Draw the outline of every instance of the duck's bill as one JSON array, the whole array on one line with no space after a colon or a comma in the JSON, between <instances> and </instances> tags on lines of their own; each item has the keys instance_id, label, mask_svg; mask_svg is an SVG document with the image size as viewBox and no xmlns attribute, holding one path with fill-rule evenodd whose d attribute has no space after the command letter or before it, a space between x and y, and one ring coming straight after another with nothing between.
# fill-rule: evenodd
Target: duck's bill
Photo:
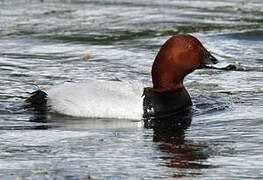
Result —
<instances>
[{"instance_id":1,"label":"duck's bill","mask_svg":"<svg viewBox=\"0 0 263 180\"><path fill-rule=\"evenodd\" d=\"M205 57L203 61L203 64L200 66L205 67L209 66L208 67L210 66L218 63L218 61L213 55L212 56L210 52L206 51L205 53Z\"/></svg>"},{"instance_id":2,"label":"duck's bill","mask_svg":"<svg viewBox=\"0 0 263 180\"><path fill-rule=\"evenodd\" d=\"M219 62L213 55L212 56L210 52L206 51L205 57L202 64L201 64L200 68L209 68L213 69L228 70L236 70L239 68L236 65L224 62Z\"/></svg>"}]
</instances>

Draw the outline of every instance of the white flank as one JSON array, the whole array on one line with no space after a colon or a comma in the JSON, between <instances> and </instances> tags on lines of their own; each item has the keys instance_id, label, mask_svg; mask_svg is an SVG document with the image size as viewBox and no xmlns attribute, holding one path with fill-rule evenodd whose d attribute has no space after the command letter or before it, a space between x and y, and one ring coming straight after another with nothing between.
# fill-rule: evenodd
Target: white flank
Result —
<instances>
[{"instance_id":1,"label":"white flank","mask_svg":"<svg viewBox=\"0 0 263 180\"><path fill-rule=\"evenodd\" d=\"M93 80L89 80L84 83L67 83L60 85L55 86L46 91L48 95L48 104L52 110L62 114L82 117L105 118L132 119L141 119L143 112L142 100L143 86L142 84L125 82Z\"/></svg>"}]
</instances>

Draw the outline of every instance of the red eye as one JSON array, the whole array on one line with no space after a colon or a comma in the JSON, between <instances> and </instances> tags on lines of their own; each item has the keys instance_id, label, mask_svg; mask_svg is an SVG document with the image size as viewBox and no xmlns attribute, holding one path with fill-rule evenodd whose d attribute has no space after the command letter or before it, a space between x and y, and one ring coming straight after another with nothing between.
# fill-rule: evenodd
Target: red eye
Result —
<instances>
[{"instance_id":1,"label":"red eye","mask_svg":"<svg viewBox=\"0 0 263 180\"><path fill-rule=\"evenodd\" d=\"M187 47L189 50L193 50L193 45L192 44L188 44Z\"/></svg>"}]
</instances>

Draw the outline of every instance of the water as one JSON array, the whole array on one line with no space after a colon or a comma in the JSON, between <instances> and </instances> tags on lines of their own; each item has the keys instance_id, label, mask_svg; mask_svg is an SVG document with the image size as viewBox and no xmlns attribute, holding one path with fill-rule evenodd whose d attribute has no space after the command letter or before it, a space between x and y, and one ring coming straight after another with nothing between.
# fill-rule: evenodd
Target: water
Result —
<instances>
[{"instance_id":1,"label":"water","mask_svg":"<svg viewBox=\"0 0 263 180\"><path fill-rule=\"evenodd\" d=\"M263 179L262 161L263 123L262 81L263 73L263 8L261 0L242 1L238 0L214 1L210 0L202 1L126 1L122 0L88 1L81 0L41 1L16 0L10 1L1 0L0 5L0 116L1 139L0 154L0 179L148 179ZM78 82L90 79L137 81L149 86L151 85L150 71L153 60L163 42L176 33L190 33L197 37L221 62L235 64L238 70L225 70L205 69L196 71L186 78L185 84L192 97L195 112L189 119L192 123L186 130L155 128L145 128L140 119L133 121L114 119L104 119L80 118L57 115L44 121L36 121L32 114L23 110L20 105L32 90L66 82ZM81 56L90 53L90 61L81 60Z\"/></svg>"}]
</instances>

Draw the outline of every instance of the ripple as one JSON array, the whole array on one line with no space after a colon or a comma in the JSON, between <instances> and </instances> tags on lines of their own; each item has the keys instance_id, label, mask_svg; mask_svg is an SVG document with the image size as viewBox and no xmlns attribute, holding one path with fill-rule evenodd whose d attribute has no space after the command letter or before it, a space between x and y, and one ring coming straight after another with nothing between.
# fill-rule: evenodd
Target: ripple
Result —
<instances>
[{"instance_id":1,"label":"ripple","mask_svg":"<svg viewBox=\"0 0 263 180\"><path fill-rule=\"evenodd\" d=\"M80 178L115 179L173 179L177 177L196 179L231 179L235 178L254 179L261 177L262 131L262 71L262 30L263 8L261 0L242 1L238 0L176 1L124 0L87 1L81 0L42 1L15 0L11 1L0 1L0 49L0 102L1 166L4 167L1 176L5 179L23 178L40 179L76 179ZM194 102L194 112L190 127L179 132L174 130L168 132L168 128L144 128L139 122L98 119L84 119L53 114L51 118L35 117L29 112L22 109L21 105L28 94L37 88L47 88L51 85L67 82L81 82L87 79L117 79L123 81L141 81L151 87L151 65L160 47L169 37L179 33L190 33L197 37L222 63L236 66L234 69L204 69L195 71L185 78L185 84ZM89 61L82 61L81 57L87 53L91 55Z\"/></svg>"},{"instance_id":2,"label":"ripple","mask_svg":"<svg viewBox=\"0 0 263 180\"><path fill-rule=\"evenodd\" d=\"M226 35L231 37L231 38L243 40L254 41L262 41L263 39L263 31L261 30L254 30L250 31L247 31L239 33L234 33Z\"/></svg>"}]
</instances>

